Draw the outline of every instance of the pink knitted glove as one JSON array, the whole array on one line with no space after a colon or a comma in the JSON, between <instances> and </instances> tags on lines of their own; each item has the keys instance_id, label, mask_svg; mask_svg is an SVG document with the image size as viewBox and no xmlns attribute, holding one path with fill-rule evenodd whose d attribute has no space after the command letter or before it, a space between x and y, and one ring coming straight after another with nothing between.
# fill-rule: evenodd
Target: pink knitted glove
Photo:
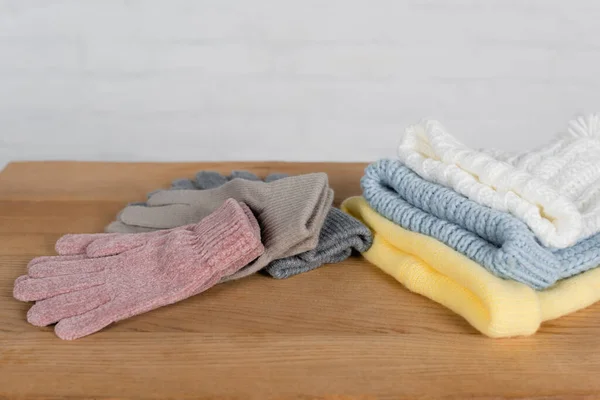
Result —
<instances>
[{"instance_id":1,"label":"pink knitted glove","mask_svg":"<svg viewBox=\"0 0 600 400\"><path fill-rule=\"evenodd\" d=\"M56 243L60 256L36 258L29 263L27 275L16 278L13 297L23 301L37 301L28 312L27 320L34 325L43 326L58 322L54 330L60 338L69 340L79 338L95 332L114 322L166 305L174 303L210 288L224 276L230 275L260 256L264 250L260 238L260 227L247 205L228 198L222 206L199 223L164 231L138 234L99 234L67 235Z\"/></svg>"}]
</instances>

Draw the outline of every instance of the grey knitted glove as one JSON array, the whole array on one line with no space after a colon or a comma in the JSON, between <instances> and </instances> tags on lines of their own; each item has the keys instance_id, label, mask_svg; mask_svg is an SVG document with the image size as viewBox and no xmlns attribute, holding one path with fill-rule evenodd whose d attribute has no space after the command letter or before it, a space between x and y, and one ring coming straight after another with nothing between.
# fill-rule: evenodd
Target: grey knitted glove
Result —
<instances>
[{"instance_id":1,"label":"grey knitted glove","mask_svg":"<svg viewBox=\"0 0 600 400\"><path fill-rule=\"evenodd\" d=\"M237 279L258 271L274 260L299 254L313 249L318 245L319 234L333 199L333 191L328 187L327 174L315 173L280 179L269 183L240 179L234 179L216 188L208 190L162 190L150 195L145 205L129 205L119 213L118 220L107 227L105 231L125 233L167 229L198 222L217 208L228 198L239 199L249 206L260 224L265 251L258 259L241 270L223 280Z\"/></svg>"},{"instance_id":2,"label":"grey knitted glove","mask_svg":"<svg viewBox=\"0 0 600 400\"><path fill-rule=\"evenodd\" d=\"M331 208L326 218L320 233L317 248L292 256L272 261L264 270L275 278L286 278L315 269L324 264L341 262L349 257L354 249L359 252L363 252L369 249L373 239L371 231L363 224L351 216L335 208ZM183 190L193 188L198 190L216 188L236 178L254 181L261 179L248 171L233 171L228 177L213 171L199 171L194 180L186 179L178 179L173 181L171 190L179 189ZM264 182L271 182L289 176L281 173L275 173L267 176Z\"/></svg>"},{"instance_id":3,"label":"grey knitted glove","mask_svg":"<svg viewBox=\"0 0 600 400\"><path fill-rule=\"evenodd\" d=\"M194 180L183 178L174 180L170 189L196 189L200 190L216 188L236 178L254 181L262 181L257 175L247 171L233 170L229 176L225 176L215 171L201 171L197 173ZM274 173L267 176L264 180L266 182L271 182L275 180L287 177L287 174Z\"/></svg>"},{"instance_id":4,"label":"grey knitted glove","mask_svg":"<svg viewBox=\"0 0 600 400\"><path fill-rule=\"evenodd\" d=\"M351 216L338 209L331 207L319 236L319 242L316 248L294 256L272 261L264 270L273 277L281 279L290 277L319 267L324 264L341 262L348 258L354 249L359 252L363 252L369 249L373 239L371 231L363 224ZM198 189L207 189L217 187L233 179L238 178L256 181L261 179L249 171L234 171L227 177L213 171L201 171L196 174L195 180L181 179L174 181L171 189L194 187ZM289 176L281 173L272 173L265 178L265 182L270 182Z\"/></svg>"},{"instance_id":5,"label":"grey knitted glove","mask_svg":"<svg viewBox=\"0 0 600 400\"><path fill-rule=\"evenodd\" d=\"M286 278L318 268L324 264L341 262L348 258L354 250L361 252L367 251L371 246L373 239L372 232L358 220L336 208L332 207L327 215L319 236L319 241L316 248L297 255L272 261L264 270L276 279Z\"/></svg>"}]
</instances>

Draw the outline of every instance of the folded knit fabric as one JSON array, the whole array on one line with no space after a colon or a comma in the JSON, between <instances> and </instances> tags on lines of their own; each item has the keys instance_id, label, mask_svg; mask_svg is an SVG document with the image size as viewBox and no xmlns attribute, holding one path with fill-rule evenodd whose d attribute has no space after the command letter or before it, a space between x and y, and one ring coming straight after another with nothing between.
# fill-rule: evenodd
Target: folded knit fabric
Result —
<instances>
[{"instance_id":1,"label":"folded knit fabric","mask_svg":"<svg viewBox=\"0 0 600 400\"><path fill-rule=\"evenodd\" d=\"M320 232L333 200L333 191L329 188L327 175L323 173L315 173L280 179L269 183L239 179L234 179L217 188L202 190L165 190L151 194L145 205L129 205L119 213L117 222L112 223L106 228L106 232L135 232L167 229L200 221L221 205L226 199L231 198L247 204L255 215L262 229L262 238L265 249L264 253L254 262L232 275L221 279L224 281L241 278L256 272L268 265L271 261L296 255L313 249L317 246Z\"/></svg>"},{"instance_id":2,"label":"folded knit fabric","mask_svg":"<svg viewBox=\"0 0 600 400\"><path fill-rule=\"evenodd\" d=\"M600 116L593 115L571 121L567 133L545 147L514 156L498 152L470 149L450 135L437 120L425 120L408 128L398 149L398 154L401 161L424 178L451 188L478 203L503 211L509 212L526 223L545 246L565 248L600 231Z\"/></svg>"},{"instance_id":3,"label":"folded knit fabric","mask_svg":"<svg viewBox=\"0 0 600 400\"><path fill-rule=\"evenodd\" d=\"M342 262L350 256L353 250L360 252L366 251L372 243L372 236L371 231L356 219L336 208L332 207L328 213L320 233L318 243L314 249L292 256L273 261L263 269L274 278L283 279L318 268L324 264ZM214 171L199 171L193 180L184 178L173 180L170 190L185 189L194 189L201 190L217 188L232 180L237 178L254 181L261 181L258 176L248 171L232 171L230 175L226 176ZM285 173L272 173L265 178L264 182L270 182L288 177Z\"/></svg>"},{"instance_id":4,"label":"folded knit fabric","mask_svg":"<svg viewBox=\"0 0 600 400\"><path fill-rule=\"evenodd\" d=\"M547 288L560 279L567 278L600 265L600 233L564 249L550 249L542 246L524 223L509 214L476 203L448 188L425 180L397 160L381 160L368 166L361 181L364 197L373 209L385 217L408 230L432 236L480 264L494 274L502 278L515 280L537 289Z\"/></svg>"},{"instance_id":5,"label":"folded knit fabric","mask_svg":"<svg viewBox=\"0 0 600 400\"><path fill-rule=\"evenodd\" d=\"M75 339L95 332L110 324L195 295L215 285L222 276L230 275L249 263L263 252L258 223L248 207L229 198L214 212L199 223L164 231L134 234L86 234L64 235L56 244L57 256L35 258L28 264L28 274L16 279L14 289L15 298L25 301L38 301L30 309L27 316L29 322L40 327L58 322L54 331L61 339Z\"/></svg>"},{"instance_id":6,"label":"folded knit fabric","mask_svg":"<svg viewBox=\"0 0 600 400\"><path fill-rule=\"evenodd\" d=\"M363 222L375 233L372 247L362 254L367 260L392 276L410 290L425 296L459 314L481 333L491 337L505 337L535 334L542 322L554 319L586 307L600 300L600 268L593 269L574 277L559 282L552 288L540 292L518 282L500 279L473 261L431 237L403 229L374 211L362 197L353 197L343 202L342 209Z\"/></svg>"},{"instance_id":7,"label":"folded knit fabric","mask_svg":"<svg viewBox=\"0 0 600 400\"><path fill-rule=\"evenodd\" d=\"M366 251L372 244L373 237L371 231L360 221L336 208L332 207L327 215L320 234L318 244L316 248L297 255L273 261L264 270L275 278L282 279L315 269L324 264L340 263L351 256L353 250L360 252Z\"/></svg>"}]
</instances>

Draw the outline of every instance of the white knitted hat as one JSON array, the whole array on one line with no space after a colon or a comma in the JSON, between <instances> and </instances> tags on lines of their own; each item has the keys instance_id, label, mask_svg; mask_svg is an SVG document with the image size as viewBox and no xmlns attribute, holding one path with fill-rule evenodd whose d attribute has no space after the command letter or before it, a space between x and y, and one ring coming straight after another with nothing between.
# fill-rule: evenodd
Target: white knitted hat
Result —
<instances>
[{"instance_id":1,"label":"white knitted hat","mask_svg":"<svg viewBox=\"0 0 600 400\"><path fill-rule=\"evenodd\" d=\"M424 120L407 128L398 150L400 160L425 179L444 185L481 204L510 213L524 221L532 230L544 245L559 248L567 247L600 231L600 116L593 115L586 117L580 117L570 121L568 130L548 145L526 153L514 154L499 151L471 149L458 141L446 131L440 122L433 120Z\"/></svg>"}]
</instances>

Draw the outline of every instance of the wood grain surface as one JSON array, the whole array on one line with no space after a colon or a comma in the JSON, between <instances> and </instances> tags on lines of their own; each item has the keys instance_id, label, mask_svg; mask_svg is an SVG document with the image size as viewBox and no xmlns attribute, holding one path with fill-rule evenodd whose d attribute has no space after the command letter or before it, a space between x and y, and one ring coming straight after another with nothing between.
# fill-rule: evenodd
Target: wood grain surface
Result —
<instances>
[{"instance_id":1,"label":"wood grain surface","mask_svg":"<svg viewBox=\"0 0 600 400\"><path fill-rule=\"evenodd\" d=\"M347 196L360 193L359 180L365 164L283 163L215 163L155 164L43 162L9 164L0 177L0 398L194 399L439 399L522 399L600 398L600 305L545 324L534 337L494 340L481 336L462 319L441 306L409 292L391 278L358 257L285 280L277 280L261 275L220 285L192 298L115 324L94 335L71 342L58 340L51 328L38 328L27 324L25 317L30 305L12 299L13 279L25 272L26 263L34 256L53 254L53 243L67 232L99 232L127 202L143 200L147 192L202 169L220 170L247 169L263 176L271 172L302 173L316 171L327 171L338 202Z\"/></svg>"}]
</instances>

